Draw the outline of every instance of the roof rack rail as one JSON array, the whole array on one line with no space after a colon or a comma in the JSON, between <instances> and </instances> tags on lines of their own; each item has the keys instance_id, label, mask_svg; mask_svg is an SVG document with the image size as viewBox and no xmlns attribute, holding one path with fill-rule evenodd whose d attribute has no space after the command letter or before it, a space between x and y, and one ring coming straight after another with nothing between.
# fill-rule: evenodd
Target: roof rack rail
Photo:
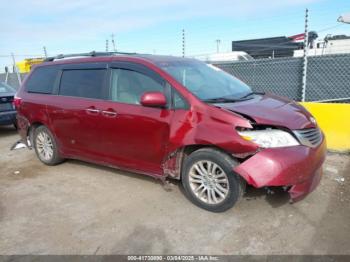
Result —
<instances>
[{"instance_id":1,"label":"roof rack rail","mask_svg":"<svg viewBox=\"0 0 350 262\"><path fill-rule=\"evenodd\" d=\"M51 62L57 59L71 58L75 57L79 57L84 56L89 57L108 56L121 54L119 55L136 55L137 53L118 52L102 52L90 51L92 52L84 53L66 54L60 54L52 57L48 57L43 61L46 62Z\"/></svg>"}]
</instances>

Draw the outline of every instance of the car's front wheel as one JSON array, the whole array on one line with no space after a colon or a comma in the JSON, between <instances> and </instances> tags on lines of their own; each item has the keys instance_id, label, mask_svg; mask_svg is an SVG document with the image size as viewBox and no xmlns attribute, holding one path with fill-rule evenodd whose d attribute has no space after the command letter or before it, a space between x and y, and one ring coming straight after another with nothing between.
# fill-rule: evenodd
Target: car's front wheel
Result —
<instances>
[{"instance_id":1,"label":"car's front wheel","mask_svg":"<svg viewBox=\"0 0 350 262\"><path fill-rule=\"evenodd\" d=\"M54 137L48 128L44 126L39 126L34 130L34 134L33 139L35 151L39 159L44 163L48 165L55 165L60 163L64 160L60 157L59 153L56 141L55 141Z\"/></svg>"},{"instance_id":2,"label":"car's front wheel","mask_svg":"<svg viewBox=\"0 0 350 262\"><path fill-rule=\"evenodd\" d=\"M182 172L182 182L186 195L193 203L202 208L214 212L222 212L232 207L239 199L243 195L245 187L245 181L232 171L233 167L238 164L228 155L218 150L210 148L204 148L194 152L188 156L185 160Z\"/></svg>"}]
</instances>

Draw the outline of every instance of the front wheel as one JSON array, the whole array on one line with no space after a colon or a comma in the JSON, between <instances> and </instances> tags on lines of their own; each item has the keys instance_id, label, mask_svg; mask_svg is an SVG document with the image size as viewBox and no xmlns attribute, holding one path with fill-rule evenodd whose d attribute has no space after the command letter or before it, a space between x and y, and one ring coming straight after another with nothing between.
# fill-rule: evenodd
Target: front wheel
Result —
<instances>
[{"instance_id":1,"label":"front wheel","mask_svg":"<svg viewBox=\"0 0 350 262\"><path fill-rule=\"evenodd\" d=\"M192 153L185 159L182 176L182 184L185 190L186 195L193 203L202 208L214 212L222 212L234 206L235 204L244 193L245 185L244 180L234 173L232 169L238 163L224 153L218 150L210 148L203 148Z\"/></svg>"},{"instance_id":2,"label":"front wheel","mask_svg":"<svg viewBox=\"0 0 350 262\"><path fill-rule=\"evenodd\" d=\"M60 157L58 150L57 144L54 138L54 137L47 127L43 126L38 126L34 131L34 135L33 139L35 151L38 157L44 164L51 165L55 165L60 163L64 160Z\"/></svg>"}]
</instances>

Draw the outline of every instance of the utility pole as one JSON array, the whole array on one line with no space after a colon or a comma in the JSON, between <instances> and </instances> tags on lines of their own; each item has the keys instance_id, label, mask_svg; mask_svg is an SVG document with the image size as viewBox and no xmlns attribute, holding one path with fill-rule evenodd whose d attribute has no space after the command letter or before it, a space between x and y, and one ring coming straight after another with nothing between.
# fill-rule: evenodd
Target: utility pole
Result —
<instances>
[{"instance_id":1,"label":"utility pole","mask_svg":"<svg viewBox=\"0 0 350 262\"><path fill-rule=\"evenodd\" d=\"M185 29L182 29L182 57L185 57Z\"/></svg>"},{"instance_id":2,"label":"utility pole","mask_svg":"<svg viewBox=\"0 0 350 262\"><path fill-rule=\"evenodd\" d=\"M308 50L308 9L306 9L305 12L305 23L304 42L303 59L303 63L302 82L302 102L306 101L305 100L306 94L306 88L307 74Z\"/></svg>"},{"instance_id":3,"label":"utility pole","mask_svg":"<svg viewBox=\"0 0 350 262\"><path fill-rule=\"evenodd\" d=\"M8 79L9 71L7 66L5 66L5 74L6 72L5 79L5 83L7 84L8 83Z\"/></svg>"},{"instance_id":4,"label":"utility pole","mask_svg":"<svg viewBox=\"0 0 350 262\"><path fill-rule=\"evenodd\" d=\"M16 64L15 57L13 53L11 53L12 58L13 62L14 67L13 65L13 67L16 73L19 85L21 85L22 81L21 80L21 76L20 76L18 68Z\"/></svg>"},{"instance_id":5,"label":"utility pole","mask_svg":"<svg viewBox=\"0 0 350 262\"><path fill-rule=\"evenodd\" d=\"M113 51L116 52L116 47L114 38L114 34L112 32L111 39L112 44L113 48Z\"/></svg>"},{"instance_id":6,"label":"utility pole","mask_svg":"<svg viewBox=\"0 0 350 262\"><path fill-rule=\"evenodd\" d=\"M221 41L222 40L218 39L216 41L217 49L217 53L219 53Z\"/></svg>"},{"instance_id":7,"label":"utility pole","mask_svg":"<svg viewBox=\"0 0 350 262\"><path fill-rule=\"evenodd\" d=\"M48 57L46 47L44 45L43 48L45 58L47 58Z\"/></svg>"},{"instance_id":8,"label":"utility pole","mask_svg":"<svg viewBox=\"0 0 350 262\"><path fill-rule=\"evenodd\" d=\"M110 40L106 39L106 52L109 52L109 41Z\"/></svg>"}]
</instances>

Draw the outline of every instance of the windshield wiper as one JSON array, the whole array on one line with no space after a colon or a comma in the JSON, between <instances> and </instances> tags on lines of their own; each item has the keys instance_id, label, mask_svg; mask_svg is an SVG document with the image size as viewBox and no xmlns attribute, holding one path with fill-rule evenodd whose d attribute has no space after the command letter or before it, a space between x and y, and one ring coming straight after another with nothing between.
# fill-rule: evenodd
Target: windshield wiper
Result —
<instances>
[{"instance_id":1,"label":"windshield wiper","mask_svg":"<svg viewBox=\"0 0 350 262\"><path fill-rule=\"evenodd\" d=\"M239 100L246 98L249 96L254 94L259 95L265 95L265 92L251 92L247 93L247 94L243 96L238 99Z\"/></svg>"},{"instance_id":2,"label":"windshield wiper","mask_svg":"<svg viewBox=\"0 0 350 262\"><path fill-rule=\"evenodd\" d=\"M250 92L238 98L223 97L219 97L213 98L203 99L204 102L213 103L227 103L238 102L252 99L248 96L250 96L254 94L261 95L265 95L265 92Z\"/></svg>"},{"instance_id":3,"label":"windshield wiper","mask_svg":"<svg viewBox=\"0 0 350 262\"><path fill-rule=\"evenodd\" d=\"M216 98L205 99L202 101L210 103L229 103L236 102L245 100L247 99L243 99L243 100L241 98L239 99L228 98L222 97L218 97Z\"/></svg>"}]
</instances>

